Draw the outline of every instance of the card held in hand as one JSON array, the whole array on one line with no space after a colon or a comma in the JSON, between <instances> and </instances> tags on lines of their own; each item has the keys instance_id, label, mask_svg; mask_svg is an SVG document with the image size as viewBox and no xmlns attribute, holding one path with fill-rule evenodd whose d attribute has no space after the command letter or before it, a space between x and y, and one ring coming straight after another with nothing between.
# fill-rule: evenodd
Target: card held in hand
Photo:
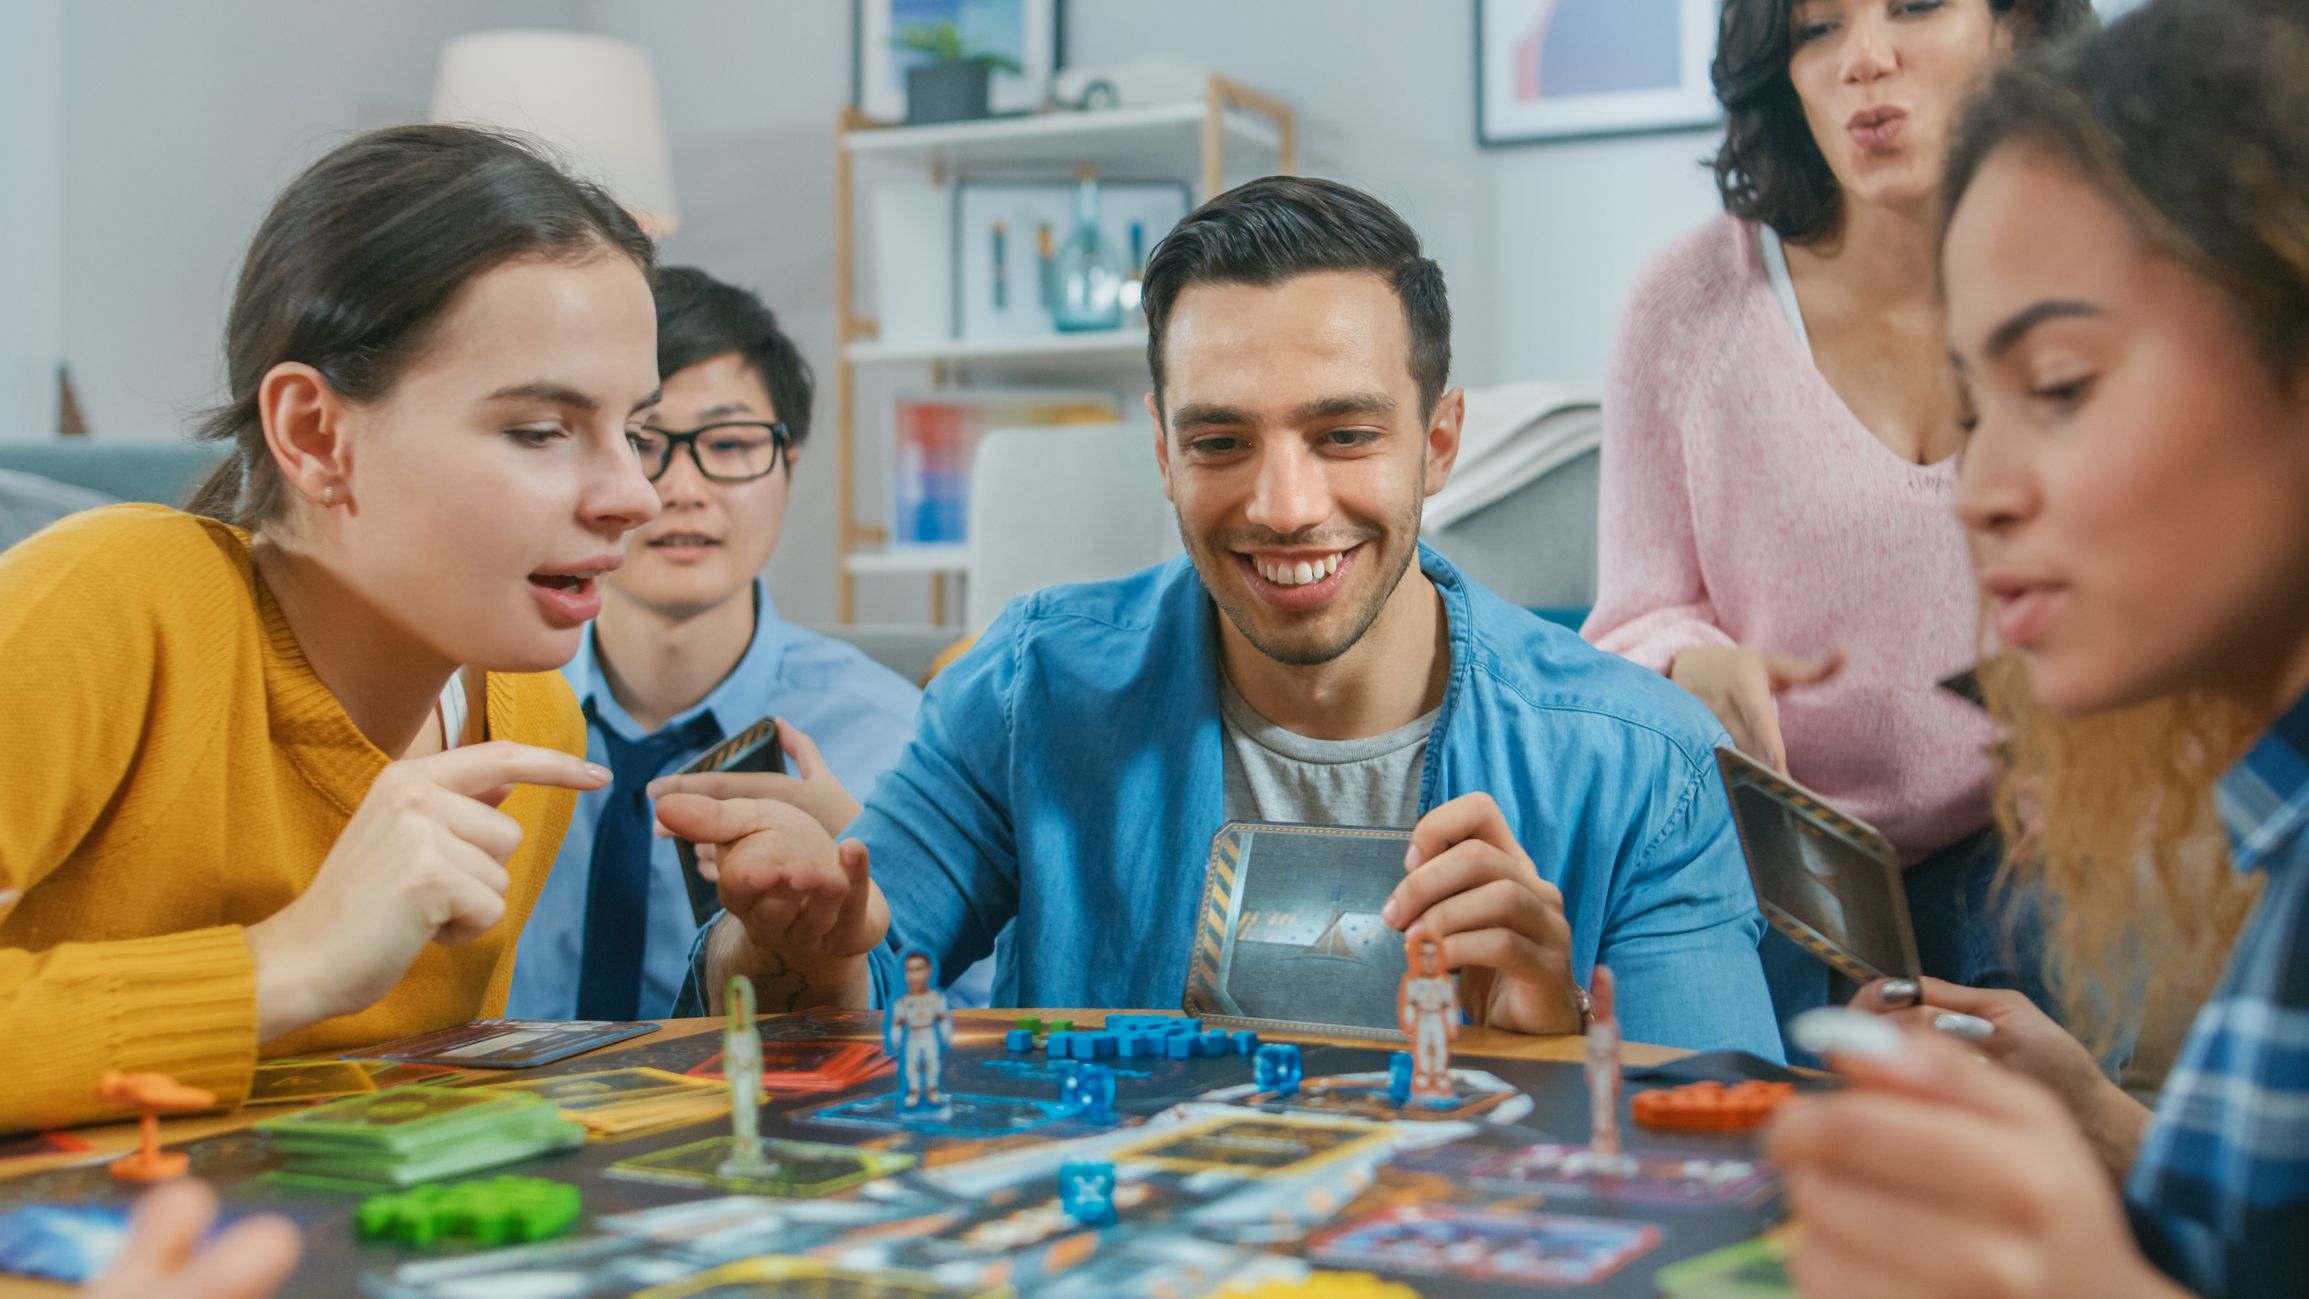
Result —
<instances>
[{"instance_id":1,"label":"card held in hand","mask_svg":"<svg viewBox=\"0 0 2309 1299\"><path fill-rule=\"evenodd\" d=\"M1233 1025L1283 1027L1314 1025L1355 1036L1399 1039L1396 996L1407 965L1403 936L1383 923L1379 912L1403 877L1410 834L1402 830L1230 821L1214 836L1195 948L1181 1005L1188 1014Z\"/></svg>"},{"instance_id":2,"label":"card held in hand","mask_svg":"<svg viewBox=\"0 0 2309 1299\"><path fill-rule=\"evenodd\" d=\"M776 717L765 717L725 740L679 770L676 775L730 772L778 773L784 770L784 756L778 742ZM695 846L677 837L675 845L695 920L701 926L711 919L719 907L717 886L700 873Z\"/></svg>"}]
</instances>

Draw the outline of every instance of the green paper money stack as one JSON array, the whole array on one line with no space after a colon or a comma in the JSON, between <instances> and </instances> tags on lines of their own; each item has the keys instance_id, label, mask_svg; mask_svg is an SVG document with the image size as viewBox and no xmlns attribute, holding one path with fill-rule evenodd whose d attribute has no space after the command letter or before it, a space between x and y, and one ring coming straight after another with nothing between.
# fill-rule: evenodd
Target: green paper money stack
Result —
<instances>
[{"instance_id":1,"label":"green paper money stack","mask_svg":"<svg viewBox=\"0 0 2309 1299\"><path fill-rule=\"evenodd\" d=\"M583 1144L586 1129L561 1117L555 1106L539 1096L480 1088L460 1089L408 1086L277 1116L255 1125L286 1159L279 1176L289 1181L358 1189L391 1189L487 1169Z\"/></svg>"}]
</instances>

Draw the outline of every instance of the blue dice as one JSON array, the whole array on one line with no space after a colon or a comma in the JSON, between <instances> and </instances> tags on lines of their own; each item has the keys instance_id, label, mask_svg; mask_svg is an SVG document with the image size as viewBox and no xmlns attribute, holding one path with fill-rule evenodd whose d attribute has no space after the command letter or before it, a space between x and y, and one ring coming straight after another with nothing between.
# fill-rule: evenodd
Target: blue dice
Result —
<instances>
[{"instance_id":1,"label":"blue dice","mask_svg":"<svg viewBox=\"0 0 2309 1299\"><path fill-rule=\"evenodd\" d=\"M1390 1055L1388 1095L1391 1102L1399 1107L1407 1104L1410 1098L1414 1074L1414 1062L1410 1052L1398 1051Z\"/></svg>"},{"instance_id":2,"label":"blue dice","mask_svg":"<svg viewBox=\"0 0 2309 1299\"><path fill-rule=\"evenodd\" d=\"M1116 1172L1113 1163L1102 1161L1065 1162L1059 1169L1059 1196L1062 1209L1078 1222L1090 1226L1105 1226L1115 1222L1114 1193L1116 1182Z\"/></svg>"},{"instance_id":3,"label":"blue dice","mask_svg":"<svg viewBox=\"0 0 2309 1299\"><path fill-rule=\"evenodd\" d=\"M1112 1123L1116 1121L1114 1107L1116 1083L1112 1069L1106 1065L1079 1065L1069 1070L1061 1082L1059 1101L1062 1107L1084 1121L1095 1123Z\"/></svg>"},{"instance_id":4,"label":"blue dice","mask_svg":"<svg viewBox=\"0 0 2309 1299\"><path fill-rule=\"evenodd\" d=\"M1297 1094L1303 1077L1303 1066L1299 1047L1291 1044L1267 1044L1259 1047L1254 1056L1254 1082L1259 1089L1285 1095Z\"/></svg>"}]
</instances>

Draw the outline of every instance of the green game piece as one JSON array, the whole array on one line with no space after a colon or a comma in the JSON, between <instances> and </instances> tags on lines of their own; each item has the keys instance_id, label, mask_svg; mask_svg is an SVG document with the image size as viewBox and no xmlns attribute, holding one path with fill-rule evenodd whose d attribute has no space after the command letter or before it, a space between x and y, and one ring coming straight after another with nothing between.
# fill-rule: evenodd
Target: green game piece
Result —
<instances>
[{"instance_id":1,"label":"green game piece","mask_svg":"<svg viewBox=\"0 0 2309 1299\"><path fill-rule=\"evenodd\" d=\"M581 1215L581 1195L575 1186L544 1179L516 1175L429 1186L368 1198L355 1211L356 1234L362 1239L418 1248L453 1242L489 1248L541 1241L567 1233Z\"/></svg>"},{"instance_id":2,"label":"green game piece","mask_svg":"<svg viewBox=\"0 0 2309 1299\"><path fill-rule=\"evenodd\" d=\"M1061 1032L1072 1032L1074 1028L1074 1021L1070 1019L1054 1019L1046 1022L1043 1026L1048 1032L1056 1033Z\"/></svg>"},{"instance_id":3,"label":"green game piece","mask_svg":"<svg viewBox=\"0 0 2309 1299\"><path fill-rule=\"evenodd\" d=\"M1043 1028L1043 1022L1040 1018L1030 1017L1025 1017L1014 1020L1013 1028L1031 1033L1040 1032Z\"/></svg>"},{"instance_id":4,"label":"green game piece","mask_svg":"<svg viewBox=\"0 0 2309 1299\"><path fill-rule=\"evenodd\" d=\"M1796 1294L1785 1270L1785 1241L1780 1237L1753 1239L1676 1263L1659 1271L1656 1281L1663 1294L1675 1299L1791 1299Z\"/></svg>"}]
</instances>

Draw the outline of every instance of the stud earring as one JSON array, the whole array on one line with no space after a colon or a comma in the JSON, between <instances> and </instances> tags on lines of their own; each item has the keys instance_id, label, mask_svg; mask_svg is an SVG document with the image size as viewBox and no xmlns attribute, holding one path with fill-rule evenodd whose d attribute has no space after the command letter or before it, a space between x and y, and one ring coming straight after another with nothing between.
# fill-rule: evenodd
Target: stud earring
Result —
<instances>
[{"instance_id":1,"label":"stud earring","mask_svg":"<svg viewBox=\"0 0 2309 1299\"><path fill-rule=\"evenodd\" d=\"M333 486L324 487L323 503L325 507L333 507L334 503L335 491Z\"/></svg>"}]
</instances>

